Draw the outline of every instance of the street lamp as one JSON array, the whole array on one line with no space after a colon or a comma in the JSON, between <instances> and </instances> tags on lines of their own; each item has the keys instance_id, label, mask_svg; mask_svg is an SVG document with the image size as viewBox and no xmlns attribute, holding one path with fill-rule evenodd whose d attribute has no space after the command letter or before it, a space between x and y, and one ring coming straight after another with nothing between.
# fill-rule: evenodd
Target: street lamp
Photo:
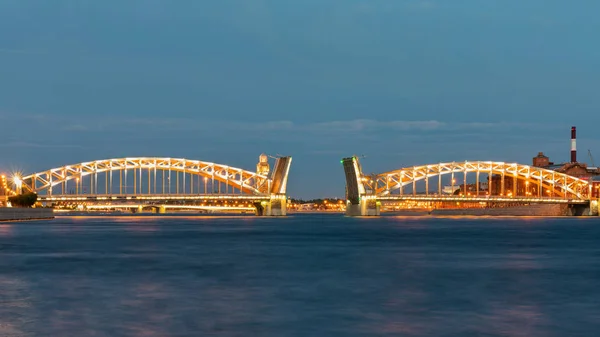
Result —
<instances>
[{"instance_id":1,"label":"street lamp","mask_svg":"<svg viewBox=\"0 0 600 337\"><path fill-rule=\"evenodd\" d=\"M22 181L20 177L20 176L15 174L12 179L17 191L20 193L22 193L21 189L22 187Z\"/></svg>"},{"instance_id":2,"label":"street lamp","mask_svg":"<svg viewBox=\"0 0 600 337\"><path fill-rule=\"evenodd\" d=\"M207 182L208 178L206 177L204 177L204 194L207 194Z\"/></svg>"}]
</instances>

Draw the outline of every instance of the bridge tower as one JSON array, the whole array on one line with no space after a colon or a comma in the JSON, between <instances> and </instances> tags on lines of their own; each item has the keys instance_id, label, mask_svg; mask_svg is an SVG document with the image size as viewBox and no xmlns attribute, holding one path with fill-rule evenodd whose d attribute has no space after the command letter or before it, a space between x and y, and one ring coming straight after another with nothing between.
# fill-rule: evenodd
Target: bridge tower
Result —
<instances>
[{"instance_id":1,"label":"bridge tower","mask_svg":"<svg viewBox=\"0 0 600 337\"><path fill-rule=\"evenodd\" d=\"M268 156L264 153L262 153L259 157L259 161L257 165L257 174L265 175L269 175L270 167L268 161Z\"/></svg>"},{"instance_id":2,"label":"bridge tower","mask_svg":"<svg viewBox=\"0 0 600 337\"><path fill-rule=\"evenodd\" d=\"M256 166L256 173L262 176L269 177L270 168L268 160L268 156L263 152L259 157L259 161ZM271 186L268 178L265 179L259 178L258 184L260 193L269 194Z\"/></svg>"},{"instance_id":3,"label":"bridge tower","mask_svg":"<svg viewBox=\"0 0 600 337\"><path fill-rule=\"evenodd\" d=\"M351 216L376 216L380 215L380 204L376 197L375 191L369 191L372 193L367 193L367 186L365 183L365 178L358 158L354 156L354 157L343 158L341 161L345 172L346 182L346 215Z\"/></svg>"}]
</instances>

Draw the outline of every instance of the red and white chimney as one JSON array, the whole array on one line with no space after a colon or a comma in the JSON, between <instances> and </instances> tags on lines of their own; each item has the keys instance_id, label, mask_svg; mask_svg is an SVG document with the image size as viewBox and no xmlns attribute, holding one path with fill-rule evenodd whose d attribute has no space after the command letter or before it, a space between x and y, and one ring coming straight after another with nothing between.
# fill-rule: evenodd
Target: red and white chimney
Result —
<instances>
[{"instance_id":1,"label":"red and white chimney","mask_svg":"<svg viewBox=\"0 0 600 337\"><path fill-rule=\"evenodd\" d=\"M574 126L572 126L571 131L571 163L575 163L577 161L576 156L577 158L576 143L576 127Z\"/></svg>"}]
</instances>

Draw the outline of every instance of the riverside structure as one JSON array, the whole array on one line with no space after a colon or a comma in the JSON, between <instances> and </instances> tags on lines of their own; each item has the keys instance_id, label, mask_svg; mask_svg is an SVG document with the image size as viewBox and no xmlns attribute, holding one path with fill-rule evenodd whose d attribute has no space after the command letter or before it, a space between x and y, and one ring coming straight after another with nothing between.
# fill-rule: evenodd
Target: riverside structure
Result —
<instances>
[{"instance_id":1,"label":"riverside structure","mask_svg":"<svg viewBox=\"0 0 600 337\"><path fill-rule=\"evenodd\" d=\"M287 183L292 157L276 157L273 170L270 171L267 155L261 154L256 172L205 161L186 159L155 157L134 157L99 160L68 165L15 178L16 190L38 193L38 202L46 205L65 206L74 206L80 209L126 209L134 211L149 209L162 214L168 209L183 209L213 211L252 211L261 216L277 216L286 215L287 192Z\"/></svg>"},{"instance_id":2,"label":"riverside structure","mask_svg":"<svg viewBox=\"0 0 600 337\"><path fill-rule=\"evenodd\" d=\"M573 215L598 215L598 206L600 181L589 181L547 169L515 163L484 161L470 161L432 164L403 168L392 171L371 175L364 175L358 156L341 159L346 179L346 214L350 216L379 216L382 203L412 201L419 201L432 203L473 204L480 208L495 207L500 204L522 205L535 204L566 204ZM444 194L442 181L445 175L450 180L452 194ZM499 176L500 188L494 188L494 176ZM480 188L483 178L487 180L485 191ZM469 174L475 177L474 184L468 184ZM506 188L508 180L513 182L510 189ZM456 177L461 178L462 184L457 182ZM474 190L468 187L474 185Z\"/></svg>"}]
</instances>

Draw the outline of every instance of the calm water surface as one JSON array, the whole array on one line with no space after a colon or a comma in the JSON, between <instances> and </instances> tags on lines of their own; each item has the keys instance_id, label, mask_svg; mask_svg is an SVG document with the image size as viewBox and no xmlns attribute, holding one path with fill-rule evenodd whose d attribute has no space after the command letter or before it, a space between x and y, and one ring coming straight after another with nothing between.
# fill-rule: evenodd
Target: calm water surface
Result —
<instances>
[{"instance_id":1,"label":"calm water surface","mask_svg":"<svg viewBox=\"0 0 600 337\"><path fill-rule=\"evenodd\" d=\"M232 217L62 217L46 222L0 224L0 336L389 336L597 336L600 332L600 219L552 218L421 218L415 217L347 218L337 215L296 215L282 218Z\"/></svg>"}]
</instances>

